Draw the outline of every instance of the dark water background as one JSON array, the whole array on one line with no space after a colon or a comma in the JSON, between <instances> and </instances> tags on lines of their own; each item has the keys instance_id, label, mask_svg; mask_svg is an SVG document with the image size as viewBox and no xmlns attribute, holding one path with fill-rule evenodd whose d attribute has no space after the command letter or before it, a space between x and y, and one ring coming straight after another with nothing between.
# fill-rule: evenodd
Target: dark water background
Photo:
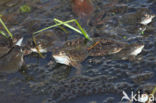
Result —
<instances>
[{"instance_id":1,"label":"dark water background","mask_svg":"<svg viewBox=\"0 0 156 103\"><path fill-rule=\"evenodd\" d=\"M42 59L34 54L24 57L26 63L29 69L25 72L19 72L11 74L0 73L0 103L120 103L122 96L122 90L126 91L130 95L131 91L137 92L139 90L150 93L156 84L156 38L156 18L146 27L147 29L142 36L141 32L139 30L140 27L138 23L141 18L145 13L149 13L156 14L156 0L116 0L117 2L109 7L105 6L108 4L113 4L114 0L92 0L95 7L95 12L91 20L91 24L85 27L88 32L92 36L105 37L105 38L109 37L114 38L121 41L132 42L141 42L145 44L145 48L141 54L137 56L138 59L133 61L113 60L109 58L105 57L89 57L82 63L84 68L81 76L74 76L75 68L70 68L64 65L60 65L56 64L54 60L50 57L51 53L45 54L46 58ZM64 21L73 19L74 18L79 19L73 13L71 8L71 4L70 0L4 0L0 0L0 13L4 15L4 20L9 28L13 34L17 34L22 35L27 39L31 38L32 33L40 29L50 25L54 24L53 18L57 18ZM22 4L27 4L32 8L30 13L20 13L19 9ZM64 33L64 37L60 36L61 40L62 39L67 36L68 39L75 38L80 35L67 29L70 33L68 35ZM100 13L103 17L98 21L96 23L95 18L99 18ZM52 59L52 64L50 65L46 64ZM104 22L100 24L97 23L104 20ZM53 30L58 31L58 28Z\"/></svg>"}]
</instances>

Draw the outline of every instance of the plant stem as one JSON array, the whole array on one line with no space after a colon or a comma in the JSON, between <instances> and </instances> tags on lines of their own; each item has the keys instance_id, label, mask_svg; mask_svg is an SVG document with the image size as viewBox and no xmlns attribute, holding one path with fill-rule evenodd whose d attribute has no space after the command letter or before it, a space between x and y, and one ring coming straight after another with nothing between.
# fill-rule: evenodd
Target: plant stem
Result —
<instances>
[{"instance_id":1,"label":"plant stem","mask_svg":"<svg viewBox=\"0 0 156 103\"><path fill-rule=\"evenodd\" d=\"M92 40L86 32L80 25L76 19L74 19L64 22L55 18L54 17L54 21L58 22L60 22L56 24L45 28L33 33L34 34L36 34L45 30L55 27L62 25L64 25L73 30L79 33L84 35L86 39L91 40ZM75 29L74 27L69 25L68 23L72 23L70 22L75 22L80 30L79 31L76 27Z\"/></svg>"},{"instance_id":2,"label":"plant stem","mask_svg":"<svg viewBox=\"0 0 156 103\"><path fill-rule=\"evenodd\" d=\"M62 22L62 21L55 18L54 21L56 21L60 23L64 23L62 24L73 30L79 33L84 35L86 39L91 40L92 40L86 32L81 26L76 19L68 20L70 21ZM80 30L77 29L73 27L66 23L69 22L75 22Z\"/></svg>"},{"instance_id":3,"label":"plant stem","mask_svg":"<svg viewBox=\"0 0 156 103\"><path fill-rule=\"evenodd\" d=\"M156 88L155 86L152 92L153 96L156 92Z\"/></svg>"},{"instance_id":4,"label":"plant stem","mask_svg":"<svg viewBox=\"0 0 156 103\"><path fill-rule=\"evenodd\" d=\"M63 24L72 22L74 21L65 21L67 22L63 22L50 26L47 27L35 32L32 34L37 34L38 33L46 30L51 28L56 27L60 25L64 25Z\"/></svg>"},{"instance_id":5,"label":"plant stem","mask_svg":"<svg viewBox=\"0 0 156 103\"><path fill-rule=\"evenodd\" d=\"M73 30L81 34L82 34L82 32L76 28L72 26L71 26L65 22L62 21L55 18L54 17L54 21L58 22ZM70 23L71 22L75 22L73 19L68 21Z\"/></svg>"},{"instance_id":6,"label":"plant stem","mask_svg":"<svg viewBox=\"0 0 156 103\"><path fill-rule=\"evenodd\" d=\"M10 32L5 24L1 18L0 16L0 22L7 32L12 39L13 37L13 36L11 32Z\"/></svg>"},{"instance_id":7,"label":"plant stem","mask_svg":"<svg viewBox=\"0 0 156 103\"><path fill-rule=\"evenodd\" d=\"M60 30L61 28L65 33L69 33L68 32L65 28L60 25L59 28L60 26ZM53 21L57 24L59 23L57 21Z\"/></svg>"},{"instance_id":8,"label":"plant stem","mask_svg":"<svg viewBox=\"0 0 156 103\"><path fill-rule=\"evenodd\" d=\"M1 29L0 32L0 34L7 38L9 37L5 34L5 31L4 33Z\"/></svg>"},{"instance_id":9,"label":"plant stem","mask_svg":"<svg viewBox=\"0 0 156 103\"><path fill-rule=\"evenodd\" d=\"M35 45L36 49L39 54L39 55L41 58L45 58L40 52L39 48L36 42L36 38L35 37L31 37L33 38L33 41Z\"/></svg>"}]
</instances>

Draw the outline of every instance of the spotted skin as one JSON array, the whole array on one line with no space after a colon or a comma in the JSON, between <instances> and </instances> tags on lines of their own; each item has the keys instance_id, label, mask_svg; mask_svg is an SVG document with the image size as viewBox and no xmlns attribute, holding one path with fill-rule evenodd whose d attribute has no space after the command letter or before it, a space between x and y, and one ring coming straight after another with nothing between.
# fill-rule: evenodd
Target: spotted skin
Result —
<instances>
[{"instance_id":1,"label":"spotted skin","mask_svg":"<svg viewBox=\"0 0 156 103\"><path fill-rule=\"evenodd\" d=\"M17 46L14 47L5 55L0 58L0 72L11 73L15 72L19 70L23 64L24 60L23 59L23 53L21 49L21 47Z\"/></svg>"},{"instance_id":2,"label":"spotted skin","mask_svg":"<svg viewBox=\"0 0 156 103\"><path fill-rule=\"evenodd\" d=\"M81 63L89 56L100 56L111 55L116 56L122 58L122 59L127 58L131 56L135 56L139 54L142 50L144 46L143 44L130 44L113 40L111 39L97 38L93 38L93 41L91 42L81 38L77 38L79 39L70 40L66 41L62 47L57 48L53 50L52 51L52 55L58 64L59 63L64 64L69 66L73 66L73 67L77 68L77 70L76 74L81 74L81 67L82 69Z\"/></svg>"}]
</instances>

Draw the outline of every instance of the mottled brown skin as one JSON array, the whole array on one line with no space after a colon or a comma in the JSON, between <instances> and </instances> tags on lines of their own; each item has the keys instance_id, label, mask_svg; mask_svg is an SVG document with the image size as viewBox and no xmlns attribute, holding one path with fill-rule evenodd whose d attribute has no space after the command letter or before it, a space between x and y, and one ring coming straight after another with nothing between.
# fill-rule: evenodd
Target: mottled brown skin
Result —
<instances>
[{"instance_id":1,"label":"mottled brown skin","mask_svg":"<svg viewBox=\"0 0 156 103\"><path fill-rule=\"evenodd\" d=\"M99 38L93 38L93 42L90 42L83 38L79 38L77 39L66 41L64 45L62 46L65 48L70 48L68 49L75 48L82 48L80 47L86 48L87 52L88 50L89 56L102 56L116 53L118 52L123 48L129 44L125 43L124 43L109 39ZM97 42L99 42L98 44L94 46L90 49L89 48Z\"/></svg>"},{"instance_id":2,"label":"mottled brown skin","mask_svg":"<svg viewBox=\"0 0 156 103\"><path fill-rule=\"evenodd\" d=\"M139 44L133 43L135 44L129 44L119 52L114 55L115 58L123 59L124 60L129 59L130 60L134 60L135 58L135 56L134 55L130 55L131 52L143 45L144 44Z\"/></svg>"},{"instance_id":3,"label":"mottled brown skin","mask_svg":"<svg viewBox=\"0 0 156 103\"><path fill-rule=\"evenodd\" d=\"M82 67L81 62L83 62L88 56L88 52L84 49L78 49L80 50L75 49L73 50L69 50L65 51L67 56L69 56L69 57L71 61L70 65L76 68L77 69L76 74L81 74L81 71Z\"/></svg>"},{"instance_id":4,"label":"mottled brown skin","mask_svg":"<svg viewBox=\"0 0 156 103\"><path fill-rule=\"evenodd\" d=\"M9 49L9 52L1 57L0 58L0 72L11 73L15 72L19 70L23 64L24 60L23 62L23 51L22 53L21 47L17 46L13 47L10 51Z\"/></svg>"},{"instance_id":5,"label":"mottled brown skin","mask_svg":"<svg viewBox=\"0 0 156 103\"><path fill-rule=\"evenodd\" d=\"M35 49L37 45L40 50L41 48L46 50L48 52L52 52L50 51L56 47L60 47L59 46L63 45L64 42L63 42L65 38L65 34L61 34L59 31L59 35L56 35L53 31L47 30L49 31L45 31L38 34L34 36L36 44L34 42L33 38L29 39L26 44L25 46L25 50L24 51L26 55L31 54L33 51L30 49Z\"/></svg>"},{"instance_id":6,"label":"mottled brown skin","mask_svg":"<svg viewBox=\"0 0 156 103\"><path fill-rule=\"evenodd\" d=\"M113 40L112 39L96 38L92 38L93 40L92 42L88 41L87 41L83 38L77 38L79 39L70 40L66 41L63 46L56 49L53 49L52 53L56 56L56 55L62 58L70 58L68 59L63 61L68 61L68 63L64 63L60 62L63 64L69 65L74 67L77 68L77 74L81 74L81 67L82 69L81 62L82 62L89 56L99 56L112 55L120 57L121 59L125 58L129 58L130 57L132 52L138 48L142 46L142 44L130 44ZM59 61L57 60L58 63L60 63ZM131 55L134 56L136 55ZM60 54L61 52L61 56ZM62 55L63 53L63 57ZM62 59L60 60L62 61Z\"/></svg>"},{"instance_id":7,"label":"mottled brown skin","mask_svg":"<svg viewBox=\"0 0 156 103\"><path fill-rule=\"evenodd\" d=\"M68 64L76 68L77 68L77 73L75 74L81 74L81 67L82 69L81 62L82 62L89 56L102 56L111 54L119 52L122 48L124 48L127 44L119 42L112 40L100 38L93 38L93 41L91 42L83 38L77 38L79 39L70 40L66 41L63 46L52 50L52 54L55 55L60 55L60 53L65 55L68 56L70 63ZM97 45L93 46L98 40L99 43ZM93 48L90 48L91 47Z\"/></svg>"},{"instance_id":8,"label":"mottled brown skin","mask_svg":"<svg viewBox=\"0 0 156 103\"><path fill-rule=\"evenodd\" d=\"M79 74L77 75L81 74L81 67L82 69L81 62L83 62L88 56L88 50L87 52L86 48L74 48L70 49L66 48L60 48L56 50L53 50L53 55L59 55L60 52L65 53L66 57L67 55L68 57L70 60L70 61L69 65L75 67L77 69L76 74Z\"/></svg>"},{"instance_id":9,"label":"mottled brown skin","mask_svg":"<svg viewBox=\"0 0 156 103\"><path fill-rule=\"evenodd\" d=\"M3 36L0 36L0 57L7 53L13 45L13 42L11 38L7 38Z\"/></svg>"},{"instance_id":10,"label":"mottled brown skin","mask_svg":"<svg viewBox=\"0 0 156 103\"><path fill-rule=\"evenodd\" d=\"M89 50L89 56L99 56L110 55L118 52L127 46L129 44L121 42L110 39L98 38L94 38L93 40L94 42L98 42L98 44L92 48L90 49Z\"/></svg>"},{"instance_id":11,"label":"mottled brown skin","mask_svg":"<svg viewBox=\"0 0 156 103\"><path fill-rule=\"evenodd\" d=\"M69 40L64 43L63 47L66 48L70 49L79 48L87 48L89 44L89 41L84 38L76 38L78 39Z\"/></svg>"},{"instance_id":12,"label":"mottled brown skin","mask_svg":"<svg viewBox=\"0 0 156 103\"><path fill-rule=\"evenodd\" d=\"M7 38L1 35L0 36L0 57L7 53L8 53L8 52L16 43L21 37L22 36L17 35L16 34L12 40L11 37L9 37Z\"/></svg>"},{"instance_id":13,"label":"mottled brown skin","mask_svg":"<svg viewBox=\"0 0 156 103\"><path fill-rule=\"evenodd\" d=\"M43 49L44 48L47 48L54 45L54 42L58 40L58 37L53 33L55 32L49 31L44 31L44 32L39 34L35 36L34 36L36 40L37 45L41 45ZM35 46L33 45L32 45L33 47Z\"/></svg>"},{"instance_id":14,"label":"mottled brown skin","mask_svg":"<svg viewBox=\"0 0 156 103\"><path fill-rule=\"evenodd\" d=\"M92 4L91 0L72 0L72 10L77 16L81 18L85 18L91 16L92 12L93 14L94 8Z\"/></svg>"},{"instance_id":15,"label":"mottled brown skin","mask_svg":"<svg viewBox=\"0 0 156 103\"><path fill-rule=\"evenodd\" d=\"M120 42L112 39L98 38L93 38L92 37L93 41L89 41L84 38L76 38L78 39L68 40L66 42L62 42L61 45L62 46L56 46L56 47L52 44L50 45L49 43L48 45L52 46L50 47L50 51L52 50L54 53L55 51L59 52L59 51L64 49L65 50L75 50L75 49L79 51L83 48L84 51L84 49L88 52L88 56L101 56L115 54L121 51L122 50L121 54L128 53L130 53L133 49L134 51L135 47L137 48L136 44L129 44L124 42ZM130 46L134 46L134 48L132 47ZM138 46L140 46L139 43ZM126 48L127 50L127 51L125 50ZM50 41L49 39L48 41ZM43 42L42 40L41 42ZM94 45L95 44L97 45ZM126 52L123 52L124 51Z\"/></svg>"}]
</instances>

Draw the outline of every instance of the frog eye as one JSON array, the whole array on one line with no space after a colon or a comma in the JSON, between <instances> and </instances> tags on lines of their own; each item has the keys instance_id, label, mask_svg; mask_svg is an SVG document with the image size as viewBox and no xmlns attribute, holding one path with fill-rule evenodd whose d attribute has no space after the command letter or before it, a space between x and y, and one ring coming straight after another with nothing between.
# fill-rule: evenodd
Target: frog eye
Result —
<instances>
[{"instance_id":1,"label":"frog eye","mask_svg":"<svg viewBox=\"0 0 156 103\"><path fill-rule=\"evenodd\" d=\"M62 55L63 54L66 52L62 51Z\"/></svg>"},{"instance_id":2,"label":"frog eye","mask_svg":"<svg viewBox=\"0 0 156 103\"><path fill-rule=\"evenodd\" d=\"M60 54L65 54L65 52L63 51L61 51Z\"/></svg>"}]
</instances>

